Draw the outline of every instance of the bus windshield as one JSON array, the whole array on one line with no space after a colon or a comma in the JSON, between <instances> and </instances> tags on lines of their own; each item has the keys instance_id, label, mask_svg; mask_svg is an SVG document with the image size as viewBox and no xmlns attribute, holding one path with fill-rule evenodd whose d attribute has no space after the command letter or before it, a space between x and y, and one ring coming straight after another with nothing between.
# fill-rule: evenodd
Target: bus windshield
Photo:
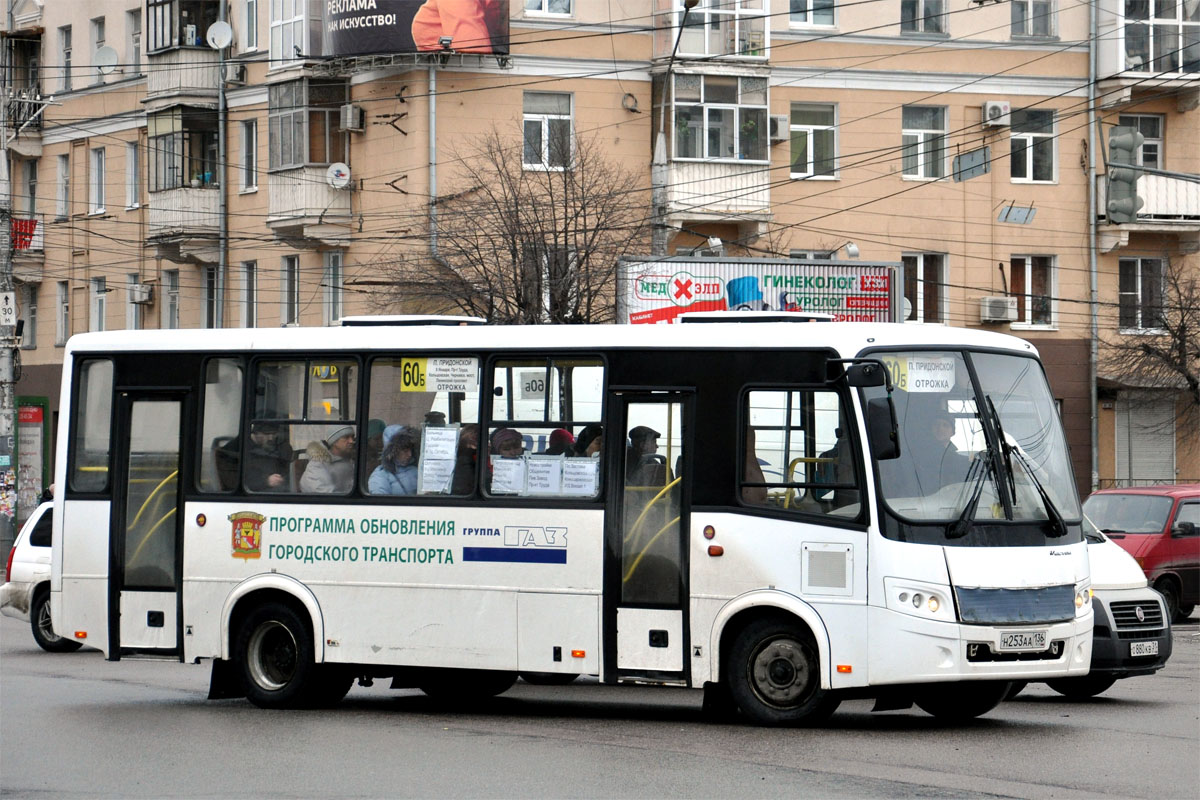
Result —
<instances>
[{"instance_id":1,"label":"bus windshield","mask_svg":"<svg viewBox=\"0 0 1200 800\"><path fill-rule=\"evenodd\" d=\"M1064 439L1051 394L1036 360L1012 355L947 351L909 351L880 354L896 385L893 394L900 431L900 458L879 462L882 496L892 513L906 522L941 525L948 539L964 537L977 520L1053 522L1063 533L1064 520L1079 520L1080 511Z\"/></svg>"}]
</instances>

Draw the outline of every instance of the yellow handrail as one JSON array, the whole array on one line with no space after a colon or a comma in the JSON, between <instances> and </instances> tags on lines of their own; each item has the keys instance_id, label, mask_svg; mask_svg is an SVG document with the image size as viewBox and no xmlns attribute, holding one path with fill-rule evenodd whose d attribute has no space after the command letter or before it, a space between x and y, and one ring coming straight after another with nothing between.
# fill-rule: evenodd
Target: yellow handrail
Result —
<instances>
[{"instance_id":1,"label":"yellow handrail","mask_svg":"<svg viewBox=\"0 0 1200 800\"><path fill-rule=\"evenodd\" d=\"M680 520L678 516L665 524L651 539L647 544L645 548L641 550L622 580L623 583L628 582L636 569L651 547L663 533L670 528L677 525Z\"/></svg>"},{"instance_id":2,"label":"yellow handrail","mask_svg":"<svg viewBox=\"0 0 1200 800\"><path fill-rule=\"evenodd\" d=\"M178 474L178 468L160 481L147 497L132 522L128 522L126 527L128 531L134 528L147 508L150 502L164 485L169 481L175 479Z\"/></svg>"},{"instance_id":3,"label":"yellow handrail","mask_svg":"<svg viewBox=\"0 0 1200 800\"><path fill-rule=\"evenodd\" d=\"M681 478L676 478L661 489L647 504L626 535L624 541L629 542L650 509L664 494L681 482Z\"/></svg>"}]
</instances>

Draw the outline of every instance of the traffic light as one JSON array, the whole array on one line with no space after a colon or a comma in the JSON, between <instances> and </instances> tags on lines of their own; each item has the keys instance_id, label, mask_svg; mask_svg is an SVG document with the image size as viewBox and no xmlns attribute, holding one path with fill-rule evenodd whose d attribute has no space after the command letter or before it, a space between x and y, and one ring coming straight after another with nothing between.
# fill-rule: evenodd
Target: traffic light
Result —
<instances>
[{"instance_id":1,"label":"traffic light","mask_svg":"<svg viewBox=\"0 0 1200 800\"><path fill-rule=\"evenodd\" d=\"M1107 213L1109 223L1120 224L1136 222L1138 211L1145 203L1137 194L1137 183L1142 171L1137 165L1137 151L1144 141L1144 136L1133 127L1119 126L1109 130L1109 160L1107 166L1108 191L1107 196Z\"/></svg>"}]
</instances>

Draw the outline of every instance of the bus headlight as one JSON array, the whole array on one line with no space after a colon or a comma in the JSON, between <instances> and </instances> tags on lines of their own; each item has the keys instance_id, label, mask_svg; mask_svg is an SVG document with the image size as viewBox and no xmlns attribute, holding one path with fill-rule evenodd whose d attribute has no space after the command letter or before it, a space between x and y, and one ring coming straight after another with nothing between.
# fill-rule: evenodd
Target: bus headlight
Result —
<instances>
[{"instance_id":1,"label":"bus headlight","mask_svg":"<svg viewBox=\"0 0 1200 800\"><path fill-rule=\"evenodd\" d=\"M885 578L884 582L887 608L897 612L932 620L951 622L955 622L949 587L898 578Z\"/></svg>"},{"instance_id":2,"label":"bus headlight","mask_svg":"<svg viewBox=\"0 0 1200 800\"><path fill-rule=\"evenodd\" d=\"M1091 606L1092 591L1089 585L1081 584L1077 584L1075 588L1075 596L1074 600L1075 604L1077 617L1085 615L1090 610Z\"/></svg>"}]
</instances>

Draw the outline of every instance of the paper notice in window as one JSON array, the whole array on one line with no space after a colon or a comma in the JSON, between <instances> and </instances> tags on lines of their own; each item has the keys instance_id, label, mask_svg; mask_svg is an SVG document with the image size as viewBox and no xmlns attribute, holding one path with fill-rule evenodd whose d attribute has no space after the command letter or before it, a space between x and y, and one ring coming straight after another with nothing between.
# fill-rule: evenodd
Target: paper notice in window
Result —
<instances>
[{"instance_id":1,"label":"paper notice in window","mask_svg":"<svg viewBox=\"0 0 1200 800\"><path fill-rule=\"evenodd\" d=\"M547 457L531 456L528 462L527 493L531 495L562 495L563 465L565 458L555 456Z\"/></svg>"},{"instance_id":2,"label":"paper notice in window","mask_svg":"<svg viewBox=\"0 0 1200 800\"><path fill-rule=\"evenodd\" d=\"M456 452L459 430L458 426L425 426L422 433L421 460L455 460Z\"/></svg>"},{"instance_id":3,"label":"paper notice in window","mask_svg":"<svg viewBox=\"0 0 1200 800\"><path fill-rule=\"evenodd\" d=\"M450 494L455 465L455 461L451 459L422 459L420 465L418 493L423 494Z\"/></svg>"},{"instance_id":4,"label":"paper notice in window","mask_svg":"<svg viewBox=\"0 0 1200 800\"><path fill-rule=\"evenodd\" d=\"M490 490L492 494L521 494L525 492L526 480L526 462L524 458L507 458L499 456L491 456L492 477Z\"/></svg>"},{"instance_id":5,"label":"paper notice in window","mask_svg":"<svg viewBox=\"0 0 1200 800\"><path fill-rule=\"evenodd\" d=\"M562 484L562 494L569 496L583 496L592 497L597 494L599 479L599 469L600 459L582 458L571 458L563 461Z\"/></svg>"}]
</instances>

